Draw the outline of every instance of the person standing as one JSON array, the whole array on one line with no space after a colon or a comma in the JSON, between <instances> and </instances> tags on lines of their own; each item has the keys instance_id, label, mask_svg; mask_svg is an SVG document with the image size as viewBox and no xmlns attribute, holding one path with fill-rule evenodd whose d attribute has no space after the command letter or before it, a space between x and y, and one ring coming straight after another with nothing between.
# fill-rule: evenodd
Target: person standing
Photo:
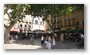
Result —
<instances>
[{"instance_id":1,"label":"person standing","mask_svg":"<svg viewBox=\"0 0 90 55\"><path fill-rule=\"evenodd\" d=\"M53 35L52 40L52 48L54 48L56 44L55 37Z\"/></svg>"},{"instance_id":2,"label":"person standing","mask_svg":"<svg viewBox=\"0 0 90 55\"><path fill-rule=\"evenodd\" d=\"M45 44L44 43L44 38L42 34L41 41L41 45Z\"/></svg>"},{"instance_id":3,"label":"person standing","mask_svg":"<svg viewBox=\"0 0 90 55\"><path fill-rule=\"evenodd\" d=\"M56 39L57 39L57 34L56 33L54 34Z\"/></svg>"},{"instance_id":4,"label":"person standing","mask_svg":"<svg viewBox=\"0 0 90 55\"><path fill-rule=\"evenodd\" d=\"M64 38L62 33L61 36L61 42L63 42Z\"/></svg>"},{"instance_id":5,"label":"person standing","mask_svg":"<svg viewBox=\"0 0 90 55\"><path fill-rule=\"evenodd\" d=\"M52 40L50 36L48 38L47 45L48 49L51 49L51 44Z\"/></svg>"},{"instance_id":6,"label":"person standing","mask_svg":"<svg viewBox=\"0 0 90 55\"><path fill-rule=\"evenodd\" d=\"M49 36L48 39L48 40L51 44L52 41L51 36Z\"/></svg>"},{"instance_id":7,"label":"person standing","mask_svg":"<svg viewBox=\"0 0 90 55\"><path fill-rule=\"evenodd\" d=\"M83 45L84 43L84 36L81 32L81 39Z\"/></svg>"},{"instance_id":8,"label":"person standing","mask_svg":"<svg viewBox=\"0 0 90 55\"><path fill-rule=\"evenodd\" d=\"M44 44L46 45L45 48L49 47L48 46L48 37L45 38L45 43Z\"/></svg>"},{"instance_id":9,"label":"person standing","mask_svg":"<svg viewBox=\"0 0 90 55\"><path fill-rule=\"evenodd\" d=\"M84 47L84 34L81 33L80 38L81 36L81 43L83 49Z\"/></svg>"},{"instance_id":10,"label":"person standing","mask_svg":"<svg viewBox=\"0 0 90 55\"><path fill-rule=\"evenodd\" d=\"M18 35L15 35L16 43L18 40Z\"/></svg>"},{"instance_id":11,"label":"person standing","mask_svg":"<svg viewBox=\"0 0 90 55\"><path fill-rule=\"evenodd\" d=\"M51 44L48 40L47 45L48 49L51 49Z\"/></svg>"},{"instance_id":12,"label":"person standing","mask_svg":"<svg viewBox=\"0 0 90 55\"><path fill-rule=\"evenodd\" d=\"M15 39L18 40L18 35L15 35Z\"/></svg>"},{"instance_id":13,"label":"person standing","mask_svg":"<svg viewBox=\"0 0 90 55\"><path fill-rule=\"evenodd\" d=\"M32 35L30 33L29 38L30 36L30 41L32 41Z\"/></svg>"},{"instance_id":14,"label":"person standing","mask_svg":"<svg viewBox=\"0 0 90 55\"><path fill-rule=\"evenodd\" d=\"M32 34L32 42L34 39L34 34Z\"/></svg>"}]
</instances>

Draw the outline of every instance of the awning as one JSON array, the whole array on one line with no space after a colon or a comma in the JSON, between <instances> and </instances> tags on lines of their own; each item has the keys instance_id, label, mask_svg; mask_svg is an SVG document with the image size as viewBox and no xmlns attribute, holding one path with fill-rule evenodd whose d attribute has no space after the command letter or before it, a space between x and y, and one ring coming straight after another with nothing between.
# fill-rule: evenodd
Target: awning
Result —
<instances>
[{"instance_id":1,"label":"awning","mask_svg":"<svg viewBox=\"0 0 90 55\"><path fill-rule=\"evenodd\" d=\"M13 28L9 31L12 32L18 32L19 33L20 32L19 28Z\"/></svg>"},{"instance_id":2,"label":"awning","mask_svg":"<svg viewBox=\"0 0 90 55\"><path fill-rule=\"evenodd\" d=\"M84 30L71 30L71 32L84 32Z\"/></svg>"},{"instance_id":3,"label":"awning","mask_svg":"<svg viewBox=\"0 0 90 55\"><path fill-rule=\"evenodd\" d=\"M64 31L59 31L63 33L68 33L79 32L84 32L84 30L68 30Z\"/></svg>"}]
</instances>

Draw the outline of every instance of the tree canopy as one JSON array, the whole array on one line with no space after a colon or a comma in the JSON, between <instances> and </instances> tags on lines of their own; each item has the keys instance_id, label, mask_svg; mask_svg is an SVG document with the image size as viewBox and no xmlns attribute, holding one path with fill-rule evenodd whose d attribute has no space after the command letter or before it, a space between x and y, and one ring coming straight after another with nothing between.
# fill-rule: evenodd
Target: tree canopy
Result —
<instances>
[{"instance_id":1,"label":"tree canopy","mask_svg":"<svg viewBox=\"0 0 90 55\"><path fill-rule=\"evenodd\" d=\"M23 17L28 14L28 15L32 15L32 16L43 16L44 17L43 20L46 20L48 22L47 18L48 18L48 15L51 15L53 17L61 14L67 14L72 12L76 10L84 10L84 4L6 4L4 5L4 14L8 14L9 17L9 20L10 20L10 26L13 26L15 24L16 21L21 20ZM8 13L8 10L12 10L13 11ZM49 24L49 23L48 23ZM49 26L50 26L50 25Z\"/></svg>"},{"instance_id":2,"label":"tree canopy","mask_svg":"<svg viewBox=\"0 0 90 55\"><path fill-rule=\"evenodd\" d=\"M10 19L10 24L14 24L16 21L21 19L27 14L31 15L30 14L33 16L43 16L45 19L48 17L48 15L56 16L60 14L67 14L72 12L76 10L83 10L84 8L84 4L5 4L4 7L4 14L6 14L7 13ZM12 10L13 11L9 13L7 12L10 8ZM46 17L46 18L45 18L45 17Z\"/></svg>"},{"instance_id":3,"label":"tree canopy","mask_svg":"<svg viewBox=\"0 0 90 55\"><path fill-rule=\"evenodd\" d=\"M30 4L31 6L30 10L29 8L29 13L30 13L35 16L48 15L50 14L51 15L63 14L67 14L70 13L75 10L79 10L84 8L84 5L82 4ZM27 11L27 13L28 13L28 12Z\"/></svg>"}]
</instances>

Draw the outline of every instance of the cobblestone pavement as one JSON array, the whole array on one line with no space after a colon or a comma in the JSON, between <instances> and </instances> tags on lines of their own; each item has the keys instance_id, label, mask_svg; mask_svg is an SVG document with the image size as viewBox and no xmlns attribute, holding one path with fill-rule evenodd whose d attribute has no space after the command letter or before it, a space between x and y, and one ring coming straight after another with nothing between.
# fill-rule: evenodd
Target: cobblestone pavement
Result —
<instances>
[{"instance_id":1,"label":"cobblestone pavement","mask_svg":"<svg viewBox=\"0 0 90 55\"><path fill-rule=\"evenodd\" d=\"M10 40L10 43L8 44L4 44L4 49L46 49L44 44L42 47L40 40L41 39L34 39L34 41L30 41L29 39L25 39L23 40L14 41L16 40ZM56 45L54 49L84 49L82 48L78 48L80 47L76 46L77 42L64 42L56 41Z\"/></svg>"}]
</instances>

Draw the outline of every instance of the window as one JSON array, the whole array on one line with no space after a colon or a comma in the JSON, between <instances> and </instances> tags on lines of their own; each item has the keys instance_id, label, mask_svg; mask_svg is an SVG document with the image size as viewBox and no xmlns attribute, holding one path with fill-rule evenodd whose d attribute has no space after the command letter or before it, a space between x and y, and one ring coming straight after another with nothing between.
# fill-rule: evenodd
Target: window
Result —
<instances>
[{"instance_id":1,"label":"window","mask_svg":"<svg viewBox=\"0 0 90 55\"><path fill-rule=\"evenodd\" d=\"M42 25L42 22L39 23Z\"/></svg>"},{"instance_id":2,"label":"window","mask_svg":"<svg viewBox=\"0 0 90 55\"><path fill-rule=\"evenodd\" d=\"M69 23L69 28L70 26L70 21Z\"/></svg>"},{"instance_id":3,"label":"window","mask_svg":"<svg viewBox=\"0 0 90 55\"><path fill-rule=\"evenodd\" d=\"M66 28L66 30L71 30L71 28Z\"/></svg>"},{"instance_id":4,"label":"window","mask_svg":"<svg viewBox=\"0 0 90 55\"><path fill-rule=\"evenodd\" d=\"M35 20L35 24L38 24L38 22L39 21Z\"/></svg>"},{"instance_id":5,"label":"window","mask_svg":"<svg viewBox=\"0 0 90 55\"><path fill-rule=\"evenodd\" d=\"M75 22L73 20L72 25L73 26L75 26Z\"/></svg>"},{"instance_id":6,"label":"window","mask_svg":"<svg viewBox=\"0 0 90 55\"><path fill-rule=\"evenodd\" d=\"M25 32L27 29L27 25L25 25L24 30Z\"/></svg>"},{"instance_id":7,"label":"window","mask_svg":"<svg viewBox=\"0 0 90 55\"><path fill-rule=\"evenodd\" d=\"M20 27L22 27L22 24L20 24Z\"/></svg>"},{"instance_id":8,"label":"window","mask_svg":"<svg viewBox=\"0 0 90 55\"><path fill-rule=\"evenodd\" d=\"M25 24L25 29L27 27Z\"/></svg>"},{"instance_id":9,"label":"window","mask_svg":"<svg viewBox=\"0 0 90 55\"><path fill-rule=\"evenodd\" d=\"M79 26L79 22L77 20L76 25Z\"/></svg>"},{"instance_id":10,"label":"window","mask_svg":"<svg viewBox=\"0 0 90 55\"><path fill-rule=\"evenodd\" d=\"M64 24L66 28L66 23L64 23Z\"/></svg>"},{"instance_id":11,"label":"window","mask_svg":"<svg viewBox=\"0 0 90 55\"><path fill-rule=\"evenodd\" d=\"M62 27L62 22L60 26Z\"/></svg>"},{"instance_id":12,"label":"window","mask_svg":"<svg viewBox=\"0 0 90 55\"><path fill-rule=\"evenodd\" d=\"M78 18L78 14L79 15L76 11L75 16L75 18Z\"/></svg>"},{"instance_id":13,"label":"window","mask_svg":"<svg viewBox=\"0 0 90 55\"><path fill-rule=\"evenodd\" d=\"M21 23L19 28L20 28L21 31L22 29L22 25Z\"/></svg>"},{"instance_id":14,"label":"window","mask_svg":"<svg viewBox=\"0 0 90 55\"><path fill-rule=\"evenodd\" d=\"M28 27L29 31L31 27L29 24Z\"/></svg>"},{"instance_id":15,"label":"window","mask_svg":"<svg viewBox=\"0 0 90 55\"><path fill-rule=\"evenodd\" d=\"M69 23L66 23L66 27L69 27Z\"/></svg>"},{"instance_id":16,"label":"window","mask_svg":"<svg viewBox=\"0 0 90 55\"><path fill-rule=\"evenodd\" d=\"M79 22L75 22L77 23L78 26L79 24Z\"/></svg>"}]
</instances>

